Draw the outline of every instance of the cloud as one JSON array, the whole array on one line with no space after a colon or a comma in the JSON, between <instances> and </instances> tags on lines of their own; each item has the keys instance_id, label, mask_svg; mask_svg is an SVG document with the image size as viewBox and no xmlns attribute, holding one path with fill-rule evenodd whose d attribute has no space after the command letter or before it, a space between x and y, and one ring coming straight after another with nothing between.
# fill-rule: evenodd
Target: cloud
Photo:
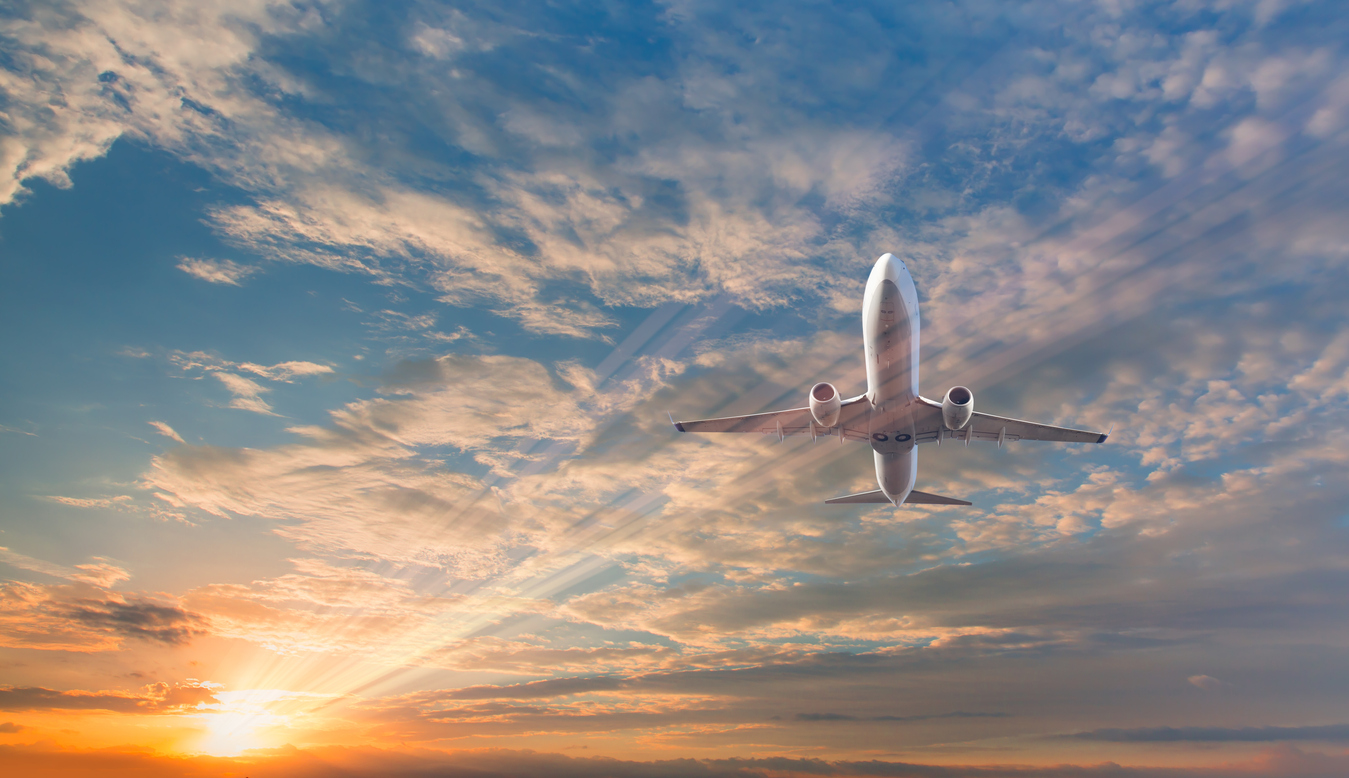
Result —
<instances>
[{"instance_id":1,"label":"cloud","mask_svg":"<svg viewBox=\"0 0 1349 778\"><path fill-rule=\"evenodd\" d=\"M1199 643L1237 689L1300 688L1252 657L1293 637L1332 654L1343 613L1342 532L1345 399L1343 160L1344 72L1338 25L1279 27L1271 5L1239 4L1216 14L1124 4L1040 4L1011 14L977 5L860 7L842 16L804 5L721 8L685 2L584 18L557 6L399 7L392 42L369 35L372 17L337 5L262 3L241 7L181 3L45 8L7 19L5 200L36 175L63 184L66 168L129 136L203 167L235 191L206 214L218 234L259 260L305 263L497 314L542 340L481 335L482 352L400 363L367 395L272 447L180 446L153 459L143 483L170 504L218 517L261 516L298 549L292 572L250 581L198 584L180 600L22 585L7 590L12 641L90 651L141 638L172 649L200 630L286 653L353 653L374 664L510 674L523 682L373 704L371 710L424 739L624 728L661 745L702 728L747 753L831 745L810 729L865 730L898 721L995 738L1015 735L999 717L942 718L1004 688L1019 733L1078 713L1065 700L1104 698L1103 687L1175 690ZM868 260L887 249L910 256L924 299L924 387L973 384L986 410L1086 426L1120 423L1110 446L1081 456L1055 447L922 452L924 487L978 497L969 511L825 509L818 499L861 488L872 477L865 447L673 435L660 411L707 415L795 405L817 375L857 385L856 309ZM168 356L188 377L216 376L236 407L268 415L275 384L335 373L317 362L250 363L197 351ZM592 368L555 350L556 339L619 336L620 307L659 307L645 336ZM447 309L371 314L382 326L431 340ZM184 272L237 285L254 266L186 257ZM105 560L59 574L107 587L121 570ZM1146 721L1146 704L1126 700L1091 726ZM1325 684L1296 693L1309 710L1343 690ZM763 770L869 770L791 759ZM847 727L811 727L812 716L853 717ZM102 499L52 498L71 506L108 507ZM859 734L856 748L900 746ZM1052 656L1054 678L1031 665Z\"/></svg>"},{"instance_id":2,"label":"cloud","mask_svg":"<svg viewBox=\"0 0 1349 778\"><path fill-rule=\"evenodd\" d=\"M12 722L0 723L0 734L14 734L23 731L28 728Z\"/></svg>"},{"instance_id":3,"label":"cloud","mask_svg":"<svg viewBox=\"0 0 1349 778\"><path fill-rule=\"evenodd\" d=\"M544 469L498 486L510 520L486 519L498 509L465 501L487 493L464 480L465 497L435 497L450 485L417 463L420 448L447 444L487 454L507 441L543 438L588 450L605 421L668 380L676 382L682 395L712 403L721 389L704 376L686 383L681 371L636 387L633 397L595 398L586 372L567 372L571 389L555 381L543 365L513 358L455 356L405 364L387 378L384 398L352 405L333 413L333 427L300 429L307 440L294 446L245 452L202 449L160 459L152 483L199 507L260 515L304 516L307 524L286 533L328 549L359 549L409 563L435 561L461 573L498 577L509 568L497 564L514 544L567 549L580 526L604 540L605 554L638 556L644 574L705 570L737 577L698 588L643 580L569 597L559 612L579 623L646 631L695 646L728 634L775 640L785 635L895 641L983 640L989 650L1071 647L1090 639L1075 630L1097 628L1103 622L1017 611L1016 617L951 612L949 602L929 600L927 593L945 588L969 596L973 582L992 576L991 601L1030 585L1029 599L1070 590L1076 603L1101 595L1095 607L1136 608L1138 603L1113 599L1114 570L1071 563L1034 581L1023 577L1035 545L1110 528L1129 534L1143 527L1194 525L1173 542L1185 545L1217 504L1254 528L1263 512L1303 488L1264 468L1218 481L1158 480L1139 485L1108 469L1082 473L1028 504L1007 503L988 514L970 512L929 522L910 511L885 520L812 518L802 492L817 476L825 489L838 489L822 467L842 467L859 479L853 448L833 446L772 447L757 439L672 438L571 459L565 468ZM773 404L799 376L826 374L839 343L826 336L810 346L752 339L698 357L715 379ZM516 653L566 668L567 656L535 648L478 642L436 656L448 666L522 668ZM479 543L476 572L460 568L463 556L415 528L422 515L448 515L470 531L457 539ZM1017 565L985 562L964 573L921 569L993 548L1024 556ZM664 492L657 525L611 501L635 489ZM1212 343L1179 341L1166 359L1194 367L1198 348L1212 350ZM809 580L783 587L780 570L852 579L848 586ZM1180 413L1162 425L1190 425L1191 457L1202 454L1197 416ZM1250 436L1249 429L1231 424L1234 411L1226 405L1213 411L1231 441ZM595 652L613 667L638 670L647 659ZM398 504L372 500L378 489L397 484L405 496ZM508 402L477 402L481 387L503 388ZM565 562L533 559L516 576ZM1109 534L1065 556L1112 545ZM1308 347L1295 358L1312 365L1320 352ZM997 488L1026 488L1014 477L1003 475ZM507 473L531 460L511 457ZM941 587L927 584L943 575L956 576ZM490 524L499 531L478 536L476 529ZM529 527L528 534L506 537L517 527ZM770 524L760 518L770 511L780 518ZM1151 612L1145 620L1175 618Z\"/></svg>"},{"instance_id":4,"label":"cloud","mask_svg":"<svg viewBox=\"0 0 1349 778\"><path fill-rule=\"evenodd\" d=\"M211 584L188 591L182 602L200 616L212 635L250 641L282 655L309 652L336 654L359 654L376 661L436 666L436 650L442 647L445 619L489 617L503 610L524 613L546 609L544 604L498 597L482 602L461 595L420 593L406 581L350 566L338 567L316 559L294 559L295 572L269 579L255 580L247 585Z\"/></svg>"},{"instance_id":5,"label":"cloud","mask_svg":"<svg viewBox=\"0 0 1349 778\"><path fill-rule=\"evenodd\" d=\"M1083 223L1110 211L1132 175L1131 160L1147 154L1173 176L1212 160L1220 173L1291 137L1279 114L1296 95L1322 95L1336 70L1332 48L1299 46L1254 28L1238 46L1207 27L1176 36L1149 10L1076 9L1060 34L1057 12L1026 13L983 28L986 10L867 9L854 18L819 19L809 6L771 15L746 7L717 22L739 34L707 34L708 10L696 5L592 19L612 40L645 28L670 41L669 60L637 55L576 60L565 33L572 21L563 13L410 7L397 46L371 42L346 76L366 89L340 90L268 53L296 39L340 40L348 15L321 15L287 3L260 3L245 10L178 6L148 20L137 7L62 12L10 22L25 54L45 51L47 64L24 72L18 104L41 116L53 84L75 84L56 128L24 127L15 143L39 147L50 137L99 131L68 159L97 154L117 133L137 133L255 194L252 204L218 207L212 221L223 235L258 254L433 289L450 305L482 305L538 333L599 337L615 323L602 307L705 301L726 293L754 310L802 305L851 310L860 286L858 258L897 248L933 260L951 260L950 245L927 226L1003 220L999 234L978 236L980 258L953 258L953 285L979 288L989 250L1033 255L1038 218L1028 218L1023 235L1008 221L1003 193ZM304 107L326 101L351 109L325 115L362 116L354 101L371 90L390 95L379 106L387 127L418 126L444 146L476 159L474 170L454 177L397 133L379 142L402 150L368 163L368 134L356 118L321 124ZM1063 272L1091 255L1071 242L1019 278L1032 296L1064 303ZM995 54L981 65L958 62L943 39L976 40ZM952 96L935 111L910 91L918 82ZM537 64L528 88L506 75L518 60ZM1213 127L1231 141L1224 150L1192 142ZM1044 311L1028 304L1025 321L998 332L1026 330ZM1015 148L1016 164L990 164L1002 148ZM464 183L452 188L409 183L450 177ZM894 40L905 29L928 29L932 38ZM977 307L994 319L1008 310L985 299ZM802 71L802 51L830 51ZM920 165L914 149L947 149ZM1147 122L1136 121L1138 105L1157 106ZM1118 24L1155 33L1110 34ZM1094 145L1114 139L1120 159ZM1053 160L1085 155L1075 170ZM414 101L436 119L408 113ZM323 43L318 54L348 61ZM890 215L924 213L921 223Z\"/></svg>"},{"instance_id":6,"label":"cloud","mask_svg":"<svg viewBox=\"0 0 1349 778\"><path fill-rule=\"evenodd\" d=\"M130 573L103 557L94 557L92 563L81 564L70 567L55 564L16 553L5 547L0 547L0 561L18 568L100 587L108 587L130 578ZM111 501L82 501L66 502L75 498L54 499L81 507L106 507Z\"/></svg>"},{"instance_id":7,"label":"cloud","mask_svg":"<svg viewBox=\"0 0 1349 778\"><path fill-rule=\"evenodd\" d=\"M12 647L88 652L117 650L128 638L169 646L184 645L205 629L202 618L167 601L111 592L88 584L43 586L13 581L0 585L0 621L4 627L0 644ZM90 569L89 581L112 581L103 569Z\"/></svg>"},{"instance_id":8,"label":"cloud","mask_svg":"<svg viewBox=\"0 0 1349 778\"><path fill-rule=\"evenodd\" d=\"M277 415L261 396L272 391L271 387L263 385L238 373L248 373L270 381L292 383L298 378L332 374L333 370L330 366L299 360L287 361L268 366L247 362L232 362L204 352L190 352L174 351L169 354L169 361L187 374L213 375L233 396L228 406L265 415Z\"/></svg>"},{"instance_id":9,"label":"cloud","mask_svg":"<svg viewBox=\"0 0 1349 778\"><path fill-rule=\"evenodd\" d=\"M323 547L356 549L409 563L443 564L467 574L477 565L480 574L499 568L505 559L492 546L542 517L527 509L522 522L502 522L499 500L480 480L446 471L432 460L413 455L419 449L449 446L496 461L494 451L513 467L526 459L517 453L540 440L582 449L592 441L600 421L622 414L680 367L656 360L642 361L643 371L597 390L594 375L574 364L560 364L555 375L540 363L515 357L450 355L435 360L405 363L387 377L382 397L353 403L331 413L332 425L292 428L302 442L265 450L229 450L210 447L184 447L155 460L145 484L186 504L217 514L305 516L295 535ZM443 534L452 526L459 536Z\"/></svg>"},{"instance_id":10,"label":"cloud","mask_svg":"<svg viewBox=\"0 0 1349 778\"><path fill-rule=\"evenodd\" d=\"M1197 675L1186 678L1187 682L1195 687L1209 691L1220 689L1228 685L1220 680L1206 675Z\"/></svg>"},{"instance_id":11,"label":"cloud","mask_svg":"<svg viewBox=\"0 0 1349 778\"><path fill-rule=\"evenodd\" d=\"M170 426L167 423L158 421L149 421L148 424L156 429L160 434L173 440L179 443L185 443L182 437Z\"/></svg>"},{"instance_id":12,"label":"cloud","mask_svg":"<svg viewBox=\"0 0 1349 778\"><path fill-rule=\"evenodd\" d=\"M111 498L80 498L64 496L47 496L46 498L58 503L79 508L110 508L122 506L131 501L132 497L128 495L121 495Z\"/></svg>"},{"instance_id":13,"label":"cloud","mask_svg":"<svg viewBox=\"0 0 1349 778\"><path fill-rule=\"evenodd\" d=\"M73 163L102 155L117 138L127 135L154 139L186 156L204 160L231 145L220 136L222 116L238 121L259 120L267 108L229 89L234 76L247 62L259 37L294 29L304 21L305 11L288 2L261 2L244 7L176 2L149 15L132 3L37 8L6 17L0 31L14 46L14 57L0 74L8 105L6 120L10 130L0 148L5 183L0 188L0 202L7 202L24 191L22 181L39 177L61 186L71 185L66 172ZM257 145L243 153L254 155L259 167L266 169L288 142L279 136L273 148Z\"/></svg>"},{"instance_id":14,"label":"cloud","mask_svg":"<svg viewBox=\"0 0 1349 778\"><path fill-rule=\"evenodd\" d=\"M257 268L238 264L229 260L218 260L199 258L186 258L181 258L177 267L190 275L210 283L239 286L246 277L256 272Z\"/></svg>"},{"instance_id":15,"label":"cloud","mask_svg":"<svg viewBox=\"0 0 1349 778\"><path fill-rule=\"evenodd\" d=\"M0 753L8 764L30 773L103 774L115 770L158 778L185 774L246 770L253 774L317 778L336 769L353 778L380 776L399 778L442 773L464 773L493 778L516 776L523 778L580 778L600 774L614 778L800 778L822 776L833 778L903 777L942 778L1094 778L1217 778L1235 775L1255 777L1332 775L1343 763L1343 757L1281 750L1217 767L1133 767L1110 763L1087 765L1062 763L1050 766L1005 764L958 765L886 760L850 761L803 757L759 757L641 760L573 756L529 750L493 749L465 749L449 752L435 750L332 746L307 748L257 749L242 757L168 756L135 749L59 750L46 746L0 746Z\"/></svg>"},{"instance_id":16,"label":"cloud","mask_svg":"<svg viewBox=\"0 0 1349 778\"><path fill-rule=\"evenodd\" d=\"M303 361L286 361L268 367L249 363L241 363L236 366L240 369L275 381L292 382L295 378L310 376L331 374L335 371L329 366Z\"/></svg>"},{"instance_id":17,"label":"cloud","mask_svg":"<svg viewBox=\"0 0 1349 778\"><path fill-rule=\"evenodd\" d=\"M623 671L628 672L690 661L690 657L671 647L636 643L587 647L573 646L558 648L519 640L509 641L493 637L477 637L447 646L428 657L429 661L438 666L467 671L488 671L533 676L544 674Z\"/></svg>"},{"instance_id":18,"label":"cloud","mask_svg":"<svg viewBox=\"0 0 1349 778\"><path fill-rule=\"evenodd\" d=\"M217 703L214 690L220 685L190 681L186 683L156 683L145 686L138 692L108 691L98 692L76 691L60 691L39 687L0 687L0 710L23 711L56 710L98 710L122 713L147 713L185 712Z\"/></svg>"},{"instance_id":19,"label":"cloud","mask_svg":"<svg viewBox=\"0 0 1349 778\"><path fill-rule=\"evenodd\" d=\"M62 603L57 612L60 616L82 624L96 631L173 645L186 643L200 631L200 619L196 615L171 605L142 601L125 601L118 599L79 598Z\"/></svg>"},{"instance_id":20,"label":"cloud","mask_svg":"<svg viewBox=\"0 0 1349 778\"><path fill-rule=\"evenodd\" d=\"M199 371L206 373L217 373L221 371L235 370L249 373L270 380L291 383L295 378L329 374L334 372L332 367L316 363L297 360L286 361L269 366L248 362L234 362L203 351L185 352L176 350L169 353L168 358L170 363L187 373Z\"/></svg>"},{"instance_id":21,"label":"cloud","mask_svg":"<svg viewBox=\"0 0 1349 778\"><path fill-rule=\"evenodd\" d=\"M230 402L230 407L246 410L266 415L276 415L268 404L261 399L260 395L271 390L250 379L230 373L221 371L212 373L218 379L235 398Z\"/></svg>"},{"instance_id":22,"label":"cloud","mask_svg":"<svg viewBox=\"0 0 1349 778\"><path fill-rule=\"evenodd\" d=\"M860 717L848 714L830 713L797 713L794 720L806 722L820 722L883 721L899 722L910 721L924 721L936 719L1000 718L1009 715L1004 713L986 713L957 711L952 713L906 716L899 716L887 715L867 717Z\"/></svg>"},{"instance_id":23,"label":"cloud","mask_svg":"<svg viewBox=\"0 0 1349 778\"><path fill-rule=\"evenodd\" d=\"M1234 728L1218 727L1163 727L1124 729L1102 729L1065 736L1077 739L1113 742L1274 742L1297 741L1325 741L1336 742L1349 740L1349 724L1314 726L1275 726Z\"/></svg>"}]
</instances>

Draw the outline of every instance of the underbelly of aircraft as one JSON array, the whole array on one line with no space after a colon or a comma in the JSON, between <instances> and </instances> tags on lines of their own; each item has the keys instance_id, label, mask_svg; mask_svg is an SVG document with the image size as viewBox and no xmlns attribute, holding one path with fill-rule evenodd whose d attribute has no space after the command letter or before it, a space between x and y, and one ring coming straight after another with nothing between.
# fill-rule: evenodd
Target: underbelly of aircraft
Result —
<instances>
[{"instance_id":1,"label":"underbelly of aircraft","mask_svg":"<svg viewBox=\"0 0 1349 778\"><path fill-rule=\"evenodd\" d=\"M913 417L917 401L917 397L912 385L910 345L905 341L892 340L887 344L883 341L876 345L888 345L888 349L874 351L876 362L874 373L880 380L871 410L868 430L872 447L879 453L896 452L911 448L914 444L915 426Z\"/></svg>"},{"instance_id":2,"label":"underbelly of aircraft","mask_svg":"<svg viewBox=\"0 0 1349 778\"><path fill-rule=\"evenodd\" d=\"M900 412L888 411L883 413L878 409L873 409L869 426L870 443L874 451L884 453L905 450L914 447L914 425L909 405Z\"/></svg>"}]
</instances>

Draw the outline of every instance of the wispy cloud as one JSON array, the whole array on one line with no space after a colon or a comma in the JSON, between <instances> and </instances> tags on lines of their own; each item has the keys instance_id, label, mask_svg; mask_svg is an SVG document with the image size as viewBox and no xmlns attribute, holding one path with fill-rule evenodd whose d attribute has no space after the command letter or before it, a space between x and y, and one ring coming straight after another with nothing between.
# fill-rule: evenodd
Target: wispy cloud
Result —
<instances>
[{"instance_id":1,"label":"wispy cloud","mask_svg":"<svg viewBox=\"0 0 1349 778\"><path fill-rule=\"evenodd\" d=\"M159 421L151 421L146 422L162 435L180 443L185 443L182 437L170 426L167 423Z\"/></svg>"},{"instance_id":2,"label":"wispy cloud","mask_svg":"<svg viewBox=\"0 0 1349 778\"><path fill-rule=\"evenodd\" d=\"M102 557L95 557L92 562L68 567L20 554L4 547L0 547L0 561L17 568L56 577L103 587L111 586L121 581L129 580L130 574L123 568ZM107 507L109 501L91 501L76 501L77 507ZM75 498L52 498L65 503ZM80 504L85 502L97 503L93 505Z\"/></svg>"},{"instance_id":3,"label":"wispy cloud","mask_svg":"<svg viewBox=\"0 0 1349 778\"><path fill-rule=\"evenodd\" d=\"M266 415L274 415L270 405L260 398L262 394L270 391L269 387L265 387L250 379L231 373L218 371L211 374L219 380L234 397L229 406Z\"/></svg>"},{"instance_id":4,"label":"wispy cloud","mask_svg":"<svg viewBox=\"0 0 1349 778\"><path fill-rule=\"evenodd\" d=\"M269 381L291 383L300 378L331 374L335 371L330 366L306 361L294 360L282 362L269 366L248 362L235 362L201 351L193 352L173 351L168 356L169 362L185 373L199 378L207 375L214 376L233 397L228 406L265 415L277 415L262 396L273 389L239 373L247 373ZM161 429L161 433L179 440L176 433L168 434ZM149 422L158 429L160 422Z\"/></svg>"},{"instance_id":5,"label":"wispy cloud","mask_svg":"<svg viewBox=\"0 0 1349 778\"><path fill-rule=\"evenodd\" d=\"M240 286L243 280L257 271L256 267L241 265L229 260L218 260L202 258L185 258L181 259L177 267L190 275L210 283L236 286Z\"/></svg>"},{"instance_id":6,"label":"wispy cloud","mask_svg":"<svg viewBox=\"0 0 1349 778\"><path fill-rule=\"evenodd\" d=\"M82 508L109 508L123 506L131 502L133 498L127 494L110 498L81 498L66 496L48 496L47 499L67 506Z\"/></svg>"}]
</instances>

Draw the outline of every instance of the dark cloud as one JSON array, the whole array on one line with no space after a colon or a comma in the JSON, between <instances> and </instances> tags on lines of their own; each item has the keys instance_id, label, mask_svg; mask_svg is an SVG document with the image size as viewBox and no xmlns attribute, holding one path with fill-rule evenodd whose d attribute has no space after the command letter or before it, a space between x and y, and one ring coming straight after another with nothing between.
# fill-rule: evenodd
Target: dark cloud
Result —
<instances>
[{"instance_id":1,"label":"dark cloud","mask_svg":"<svg viewBox=\"0 0 1349 778\"><path fill-rule=\"evenodd\" d=\"M105 710L119 712L132 712L142 710L148 702L147 698L120 692L76 692L60 691L38 687L0 688L0 710Z\"/></svg>"},{"instance_id":2,"label":"dark cloud","mask_svg":"<svg viewBox=\"0 0 1349 778\"><path fill-rule=\"evenodd\" d=\"M830 713L800 713L795 716L795 720L802 721L814 722L827 721L856 721L859 717L844 714Z\"/></svg>"},{"instance_id":3,"label":"dark cloud","mask_svg":"<svg viewBox=\"0 0 1349 778\"><path fill-rule=\"evenodd\" d=\"M631 683L626 679L614 677L596 677L594 678L566 678L545 680L505 686L472 686L438 694L444 699L455 700L504 699L531 699L550 698L568 695L620 690Z\"/></svg>"},{"instance_id":4,"label":"dark cloud","mask_svg":"<svg viewBox=\"0 0 1349 778\"><path fill-rule=\"evenodd\" d=\"M1349 724L1332 725L1283 727L1279 726L1230 728L1220 727L1162 727L1123 729L1101 729L1064 736L1073 739L1112 742L1273 742L1298 741L1349 741Z\"/></svg>"},{"instance_id":5,"label":"dark cloud","mask_svg":"<svg viewBox=\"0 0 1349 778\"><path fill-rule=\"evenodd\" d=\"M200 704L212 704L217 702L210 687L194 683L176 684L157 683L145 686L139 692L107 691L90 692L82 691L62 691L39 687L0 687L0 710L96 710L123 713L157 713L194 708Z\"/></svg>"},{"instance_id":6,"label":"dark cloud","mask_svg":"<svg viewBox=\"0 0 1349 778\"><path fill-rule=\"evenodd\" d=\"M1010 714L995 712L989 713L956 711L951 713L923 715L900 716L896 715L885 715L861 717L852 715L833 713L800 713L795 716L796 721L814 722L835 721L867 721L908 722L927 721L937 719L994 718L1003 718Z\"/></svg>"},{"instance_id":7,"label":"dark cloud","mask_svg":"<svg viewBox=\"0 0 1349 778\"><path fill-rule=\"evenodd\" d=\"M185 644L194 636L204 631L205 623L201 616L175 606L143 600L130 600L82 598L61 603L55 610L58 614L92 628L122 636L174 645Z\"/></svg>"},{"instance_id":8,"label":"dark cloud","mask_svg":"<svg viewBox=\"0 0 1349 778\"><path fill-rule=\"evenodd\" d=\"M24 726L11 722L0 723L0 734L12 734L17 733L26 729Z\"/></svg>"}]
</instances>

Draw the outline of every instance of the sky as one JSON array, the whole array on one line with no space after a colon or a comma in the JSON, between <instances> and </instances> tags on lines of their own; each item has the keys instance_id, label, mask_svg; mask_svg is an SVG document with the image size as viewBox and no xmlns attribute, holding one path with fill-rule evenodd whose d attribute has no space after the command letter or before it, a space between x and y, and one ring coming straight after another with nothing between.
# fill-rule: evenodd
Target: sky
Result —
<instances>
[{"instance_id":1,"label":"sky","mask_svg":"<svg viewBox=\"0 0 1349 778\"><path fill-rule=\"evenodd\" d=\"M1349 219L1349 16L1335 0L1070 0L818 3L251 0L16 1L0 8L0 760L36 775L1011 776L1340 776L1349 768ZM973 501L974 506L825 506L826 498L875 488L871 453L860 443L749 435L679 435L668 421L800 406L817 380L862 392L861 293L872 262L886 251L905 259L921 295L923 394L967 384L980 411L1113 433L1104 446L1029 443L922 446L916 488Z\"/></svg>"}]
</instances>

